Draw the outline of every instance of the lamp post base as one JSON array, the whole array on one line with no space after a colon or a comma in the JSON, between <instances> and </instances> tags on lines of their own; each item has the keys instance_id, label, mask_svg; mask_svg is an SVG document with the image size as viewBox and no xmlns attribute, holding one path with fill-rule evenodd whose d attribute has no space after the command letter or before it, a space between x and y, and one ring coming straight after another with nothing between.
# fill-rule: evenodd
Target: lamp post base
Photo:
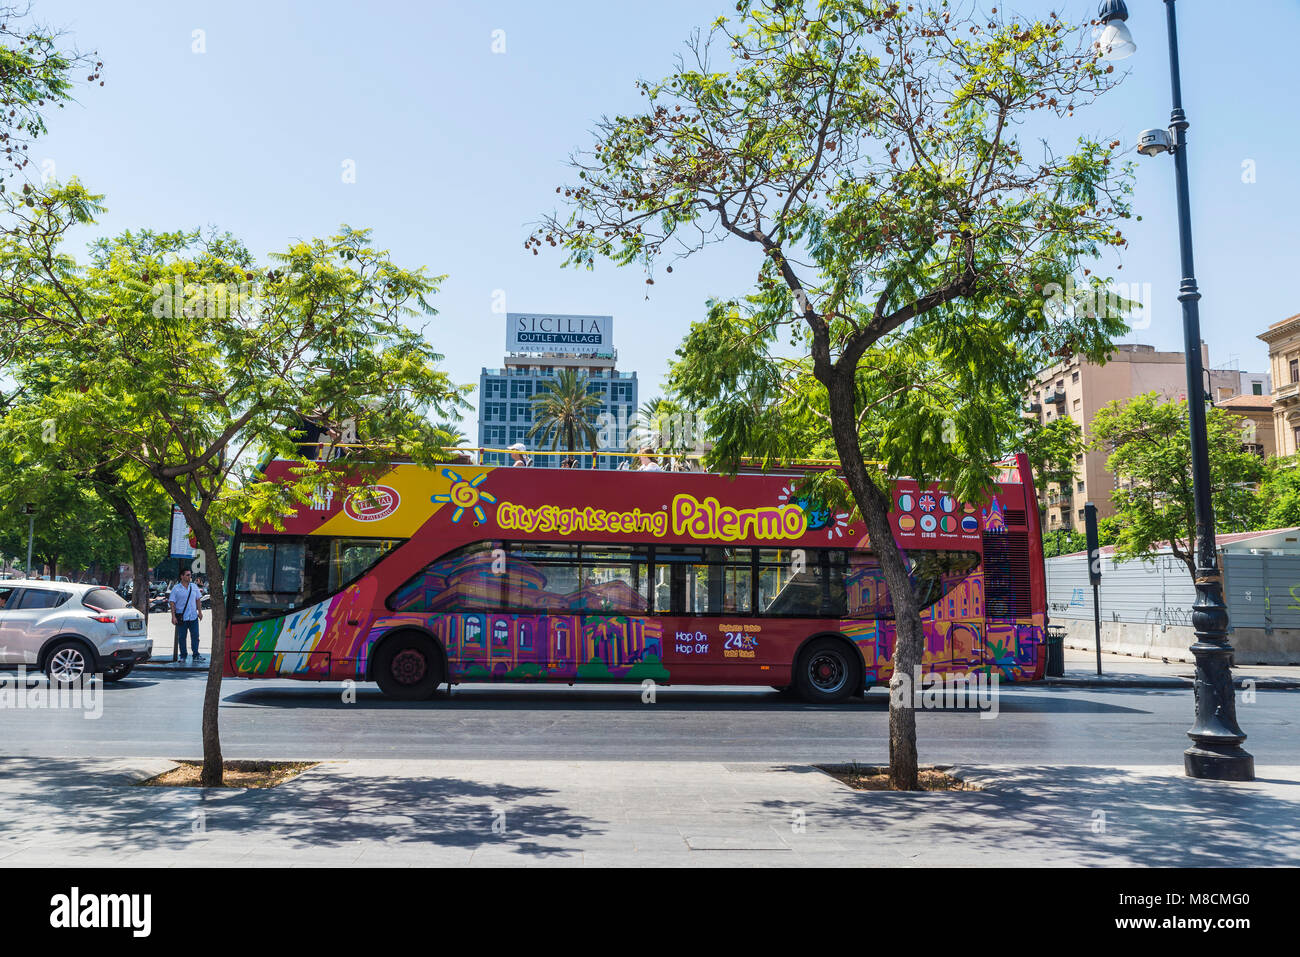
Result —
<instances>
[{"instance_id":1,"label":"lamp post base","mask_svg":"<svg viewBox=\"0 0 1300 957\"><path fill-rule=\"evenodd\" d=\"M1184 761L1185 773L1188 777L1211 780L1238 781L1253 781L1255 777L1253 756L1237 745L1226 745L1215 749L1199 746L1188 748L1184 753Z\"/></svg>"}]
</instances>

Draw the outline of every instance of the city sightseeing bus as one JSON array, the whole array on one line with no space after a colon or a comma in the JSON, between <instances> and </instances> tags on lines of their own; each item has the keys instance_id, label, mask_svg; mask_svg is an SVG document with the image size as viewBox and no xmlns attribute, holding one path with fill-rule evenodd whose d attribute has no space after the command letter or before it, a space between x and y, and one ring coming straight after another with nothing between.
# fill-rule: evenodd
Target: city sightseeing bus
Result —
<instances>
[{"instance_id":1,"label":"city sightseeing bus","mask_svg":"<svg viewBox=\"0 0 1300 957\"><path fill-rule=\"evenodd\" d=\"M227 593L229 617L224 674L229 677L375 681L389 697L426 699L442 684L481 682L606 682L773 686L815 702L837 702L890 679L895 635L892 600L862 523L799 497L796 473L725 476L688 472L396 464L374 483L317 499L285 519L283 531L244 525L235 530ZM961 502L937 487L901 479L893 484L890 522L910 570L911 586L923 608L925 672L990 672L1009 682L1040 679L1045 673L1046 595L1038 511L1028 463L1023 455L1000 466L996 484L982 502ZM273 481L298 463L274 460L265 470Z\"/></svg>"}]
</instances>

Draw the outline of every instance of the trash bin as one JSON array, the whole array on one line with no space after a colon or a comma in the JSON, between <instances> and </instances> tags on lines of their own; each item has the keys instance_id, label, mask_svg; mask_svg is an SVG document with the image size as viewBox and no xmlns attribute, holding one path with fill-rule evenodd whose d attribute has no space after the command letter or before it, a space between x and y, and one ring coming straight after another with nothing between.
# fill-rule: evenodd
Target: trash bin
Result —
<instances>
[{"instance_id":1,"label":"trash bin","mask_svg":"<svg viewBox=\"0 0 1300 957\"><path fill-rule=\"evenodd\" d=\"M1048 625L1045 642L1046 646L1046 677L1062 677L1064 673L1064 646L1065 630L1064 626Z\"/></svg>"}]
</instances>

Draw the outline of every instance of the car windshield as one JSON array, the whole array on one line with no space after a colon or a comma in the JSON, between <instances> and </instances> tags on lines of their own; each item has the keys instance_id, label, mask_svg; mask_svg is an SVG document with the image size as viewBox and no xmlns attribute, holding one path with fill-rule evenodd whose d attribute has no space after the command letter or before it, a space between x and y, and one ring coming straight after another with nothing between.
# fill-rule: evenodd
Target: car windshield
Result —
<instances>
[{"instance_id":1,"label":"car windshield","mask_svg":"<svg viewBox=\"0 0 1300 957\"><path fill-rule=\"evenodd\" d=\"M97 610L110 610L128 607L128 603L113 590L106 588L98 588L86 593L82 600L82 604L89 608Z\"/></svg>"}]
</instances>

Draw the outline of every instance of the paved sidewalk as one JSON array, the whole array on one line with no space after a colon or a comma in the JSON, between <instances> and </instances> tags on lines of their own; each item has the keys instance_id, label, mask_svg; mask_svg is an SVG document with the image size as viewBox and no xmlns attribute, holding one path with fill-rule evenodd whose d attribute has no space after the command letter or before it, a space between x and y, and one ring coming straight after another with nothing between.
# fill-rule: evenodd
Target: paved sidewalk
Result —
<instances>
[{"instance_id":1,"label":"paved sidewalk","mask_svg":"<svg viewBox=\"0 0 1300 957\"><path fill-rule=\"evenodd\" d=\"M1096 675L1096 651L1065 648L1064 653L1065 676L1046 679L1048 685L1100 687L1162 688L1192 688L1195 669L1192 663L1120 655L1102 652L1102 675ZM1240 689L1245 681L1252 681L1258 690L1281 690L1300 689L1300 666L1240 666L1233 669L1234 684Z\"/></svg>"},{"instance_id":2,"label":"paved sidewalk","mask_svg":"<svg viewBox=\"0 0 1300 957\"><path fill-rule=\"evenodd\" d=\"M1259 782L1236 784L1188 780L1178 768L982 767L958 772L987 786L985 791L911 794L854 791L810 766L672 762L345 761L322 764L275 790L142 789L129 783L169 768L165 760L103 761L0 758L0 866L453 865L720 866L1300 866L1300 768L1263 768Z\"/></svg>"},{"instance_id":3,"label":"paved sidewalk","mask_svg":"<svg viewBox=\"0 0 1300 957\"><path fill-rule=\"evenodd\" d=\"M207 670L207 661L196 663L189 659L182 663L172 660L176 649L175 628L171 623L169 612L163 612L151 612L148 617L148 635L153 641L153 657L151 661L136 667L148 669L183 670ZM212 641L211 630L211 618L208 610L204 609L203 617L199 625L199 651L206 658L210 658Z\"/></svg>"}]
</instances>

